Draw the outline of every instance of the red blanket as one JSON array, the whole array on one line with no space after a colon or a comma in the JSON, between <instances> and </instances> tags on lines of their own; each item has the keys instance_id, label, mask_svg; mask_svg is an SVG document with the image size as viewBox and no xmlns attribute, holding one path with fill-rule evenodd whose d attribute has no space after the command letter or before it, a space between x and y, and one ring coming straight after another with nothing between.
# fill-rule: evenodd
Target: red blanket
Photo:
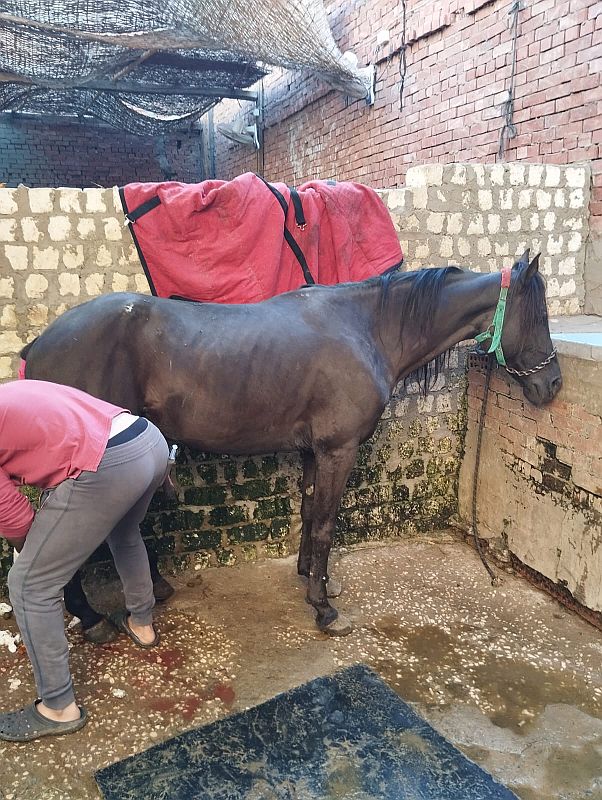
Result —
<instances>
[{"instance_id":1,"label":"red blanket","mask_svg":"<svg viewBox=\"0 0 602 800\"><path fill-rule=\"evenodd\" d=\"M166 183L137 183L126 185L120 192L126 215L132 220L130 227L153 293L161 297L182 296L194 300L227 303L243 303L259 301L312 282L326 284L360 280L382 273L402 261L402 252L388 211L374 190L359 184L348 182L312 181L299 187L297 196L285 184L267 184L253 173L246 173L231 181L209 180L198 184Z\"/></svg>"}]
</instances>

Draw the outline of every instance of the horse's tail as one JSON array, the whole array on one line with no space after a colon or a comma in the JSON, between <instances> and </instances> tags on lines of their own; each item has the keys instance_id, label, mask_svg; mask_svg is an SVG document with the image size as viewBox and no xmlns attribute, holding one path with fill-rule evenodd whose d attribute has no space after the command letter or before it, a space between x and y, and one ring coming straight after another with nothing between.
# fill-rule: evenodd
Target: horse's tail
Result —
<instances>
[{"instance_id":1,"label":"horse's tail","mask_svg":"<svg viewBox=\"0 0 602 800\"><path fill-rule=\"evenodd\" d=\"M26 377L25 372L27 355L32 347L35 343L39 337L37 337L23 347L19 354L21 359L19 367L18 376L19 379L25 379Z\"/></svg>"}]
</instances>

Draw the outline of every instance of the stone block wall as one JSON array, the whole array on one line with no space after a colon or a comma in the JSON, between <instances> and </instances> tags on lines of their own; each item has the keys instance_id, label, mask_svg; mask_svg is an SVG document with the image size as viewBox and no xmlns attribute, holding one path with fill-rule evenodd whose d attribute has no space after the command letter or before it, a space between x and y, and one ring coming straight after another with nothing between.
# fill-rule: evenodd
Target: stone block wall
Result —
<instances>
[{"instance_id":1,"label":"stone block wall","mask_svg":"<svg viewBox=\"0 0 602 800\"><path fill-rule=\"evenodd\" d=\"M550 314L574 314L583 310L585 289L584 273L589 226L590 170L587 165L525 164L490 164L424 165L409 168L404 188L382 192L399 234L408 269L453 264L487 272L496 271L530 248L532 255L541 251L541 271L546 281Z\"/></svg>"},{"instance_id":2,"label":"stone block wall","mask_svg":"<svg viewBox=\"0 0 602 800\"><path fill-rule=\"evenodd\" d=\"M588 236L589 168L585 165L498 164L494 165L423 165L410 168L406 187L381 192L399 235L409 269L453 263L483 271L497 270L529 247L533 253L542 251L542 272L547 281L551 314L575 313L583 307L585 247ZM33 188L0 189L0 381L16 375L19 349L67 308L105 292L129 290L148 292L148 286L124 220L116 189Z\"/></svg>"},{"instance_id":3,"label":"stone block wall","mask_svg":"<svg viewBox=\"0 0 602 800\"><path fill-rule=\"evenodd\" d=\"M14 189L0 189L0 380L8 380L17 376L19 350L66 309L106 292L130 290L148 292L148 285L128 230L124 226L124 218L118 193L112 189L31 188L21 187Z\"/></svg>"},{"instance_id":4,"label":"stone block wall","mask_svg":"<svg viewBox=\"0 0 602 800\"><path fill-rule=\"evenodd\" d=\"M484 428L478 486L478 521L480 537L490 540L492 547L512 556L556 585L567 588L575 599L590 609L602 613L602 361L560 354L559 361L563 377L563 388L557 398L545 407L535 408L524 398L518 385L500 368L492 377ZM470 524L477 427L486 377L478 365L468 372L468 429L460 482L460 514Z\"/></svg>"}]
</instances>

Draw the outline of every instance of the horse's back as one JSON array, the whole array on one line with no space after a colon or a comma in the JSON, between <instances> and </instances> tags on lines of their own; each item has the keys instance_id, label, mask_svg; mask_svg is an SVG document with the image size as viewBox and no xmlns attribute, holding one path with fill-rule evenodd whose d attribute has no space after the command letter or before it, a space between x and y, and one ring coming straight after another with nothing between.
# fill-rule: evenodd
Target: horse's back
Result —
<instances>
[{"instance_id":1,"label":"horse's back","mask_svg":"<svg viewBox=\"0 0 602 800\"><path fill-rule=\"evenodd\" d=\"M308 430L318 433L329 426L334 405L342 411L335 428L369 429L389 396L384 367L357 304L346 302L337 288L317 288L281 295L261 303L244 305L199 304L129 293L102 296L63 313L36 341L27 355L26 377L67 384L146 416L172 438L219 452L263 452L294 448L308 441Z\"/></svg>"},{"instance_id":2,"label":"horse's back","mask_svg":"<svg viewBox=\"0 0 602 800\"><path fill-rule=\"evenodd\" d=\"M135 412L139 410L141 399L134 370L132 370L132 351L128 341L128 331L136 317L143 320L151 298L133 293L117 293L109 295L104 295L72 308L59 317L32 343L24 354L26 361L25 378L44 380L76 387L108 401L125 405ZM135 345L135 336L131 344Z\"/></svg>"}]
</instances>

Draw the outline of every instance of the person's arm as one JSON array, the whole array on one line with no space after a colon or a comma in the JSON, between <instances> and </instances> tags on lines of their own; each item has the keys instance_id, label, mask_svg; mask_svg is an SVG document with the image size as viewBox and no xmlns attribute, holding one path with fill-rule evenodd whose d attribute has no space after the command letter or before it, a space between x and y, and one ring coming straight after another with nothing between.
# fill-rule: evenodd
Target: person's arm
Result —
<instances>
[{"instance_id":1,"label":"person's arm","mask_svg":"<svg viewBox=\"0 0 602 800\"><path fill-rule=\"evenodd\" d=\"M18 489L13 483L7 473L0 466L0 535L4 536L19 552L22 547L27 533L31 525L35 515L34 509L28 499Z\"/></svg>"}]
</instances>

